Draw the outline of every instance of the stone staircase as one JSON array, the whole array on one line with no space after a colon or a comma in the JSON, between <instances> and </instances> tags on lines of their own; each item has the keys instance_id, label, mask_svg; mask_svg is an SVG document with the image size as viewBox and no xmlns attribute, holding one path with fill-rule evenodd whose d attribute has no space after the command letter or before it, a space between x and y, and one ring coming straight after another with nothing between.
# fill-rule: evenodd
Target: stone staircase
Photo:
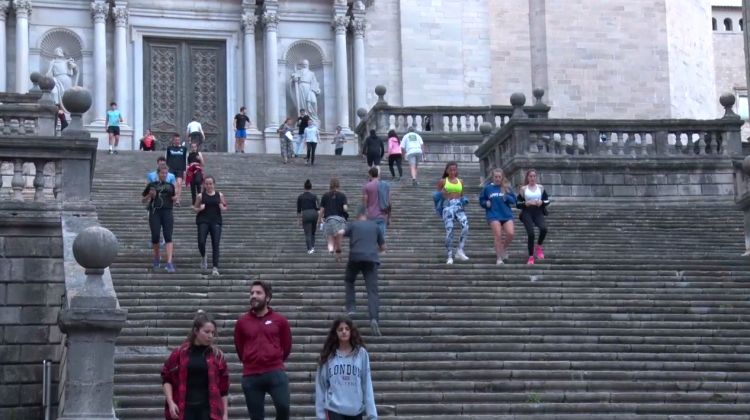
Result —
<instances>
[{"instance_id":1,"label":"stone staircase","mask_svg":"<svg viewBox=\"0 0 750 420\"><path fill-rule=\"evenodd\" d=\"M460 168L472 201L468 209L471 228L466 251L472 261L445 266L442 221L433 213L430 195L443 164L426 165L421 171L422 185L413 188L407 181L393 186L395 215L381 269L381 337L372 337L366 321L364 288L360 278L357 285L359 312L355 317L371 353L377 406L381 419L749 419L750 405L750 300L750 266L742 254L741 216L729 201L720 203L618 202L557 202L550 208L547 259L533 267L525 266L525 232L518 221L509 265L495 267L491 236L476 200L478 169L469 163ZM290 318L295 343L287 368L291 382L293 419L314 418L314 380L317 356L330 322L343 308L343 266L328 256L321 236L314 255L306 255L301 229L296 224L295 201L308 177L319 195L325 191L331 175L339 176L350 203L359 203L367 167L358 157L320 156L315 168L296 163L282 166L278 156L207 154L207 169L229 201L222 241L221 278L201 275L193 214L188 208L189 190L176 212L175 247L177 274L151 273L146 214L139 200L145 172L155 167L155 153L99 154L95 180L95 197L101 223L113 231L121 241L120 255L111 270L121 305L129 310L128 323L117 342L115 406L120 419L157 419L164 415L159 370L169 351L183 341L195 310L204 308L219 320L219 345L226 351L231 370L230 419L247 419L240 383L240 371L231 338L235 319L248 308L248 283L257 278L274 284L273 307ZM267 417L272 418L273 407L267 400Z\"/></svg>"}]
</instances>

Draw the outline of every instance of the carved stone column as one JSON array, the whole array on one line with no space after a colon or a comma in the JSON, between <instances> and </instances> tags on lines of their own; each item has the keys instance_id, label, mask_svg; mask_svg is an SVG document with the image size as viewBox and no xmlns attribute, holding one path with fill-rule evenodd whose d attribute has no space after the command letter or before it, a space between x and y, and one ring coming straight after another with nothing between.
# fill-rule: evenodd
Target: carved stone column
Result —
<instances>
[{"instance_id":1,"label":"carved stone column","mask_svg":"<svg viewBox=\"0 0 750 420\"><path fill-rule=\"evenodd\" d=\"M341 6L337 5L335 9L332 25L335 32L335 68L334 75L336 82L337 124L342 125L342 130L350 132L348 113L349 109L348 98L347 50L346 39L346 31L350 21L349 17L344 14L345 10L340 10Z\"/></svg>"},{"instance_id":2,"label":"carved stone column","mask_svg":"<svg viewBox=\"0 0 750 420\"><path fill-rule=\"evenodd\" d=\"M530 36L532 83L532 89L544 89L548 94L548 102L549 97L547 51L546 16L546 0L529 0L529 24Z\"/></svg>"},{"instance_id":3,"label":"carved stone column","mask_svg":"<svg viewBox=\"0 0 750 420\"><path fill-rule=\"evenodd\" d=\"M268 3L265 7L262 17L262 21L265 28L265 102L266 106L265 115L265 131L275 133L279 124L278 120L279 106L278 71L278 60L277 31L279 20L277 13L278 5L275 3Z\"/></svg>"},{"instance_id":4,"label":"carved stone column","mask_svg":"<svg viewBox=\"0 0 750 420\"><path fill-rule=\"evenodd\" d=\"M115 49L114 47L115 57L114 63L115 69L115 100L118 104L118 107L123 117L127 122L130 107L128 93L128 83L127 46L127 37L126 32L129 14L129 10L124 7L118 6L111 11L116 24L115 31Z\"/></svg>"},{"instance_id":5,"label":"carved stone column","mask_svg":"<svg viewBox=\"0 0 750 420\"><path fill-rule=\"evenodd\" d=\"M6 55L6 25L7 13L10 7L10 3L9 0L0 0L0 57L4 58L0 62L0 91L7 91L7 67L5 59Z\"/></svg>"},{"instance_id":6,"label":"carved stone column","mask_svg":"<svg viewBox=\"0 0 750 420\"><path fill-rule=\"evenodd\" d=\"M107 106L107 79L106 56L106 19L109 7L107 3L100 0L91 2L92 17L94 24L94 90L93 94L94 98L93 113L96 123L105 124L104 119Z\"/></svg>"},{"instance_id":7,"label":"carved stone column","mask_svg":"<svg viewBox=\"0 0 750 420\"><path fill-rule=\"evenodd\" d=\"M28 21L29 16L32 10L31 0L14 0L14 7L16 15L16 58L15 91L18 93L25 93L28 91L29 65L29 44Z\"/></svg>"},{"instance_id":8,"label":"carved stone column","mask_svg":"<svg viewBox=\"0 0 750 420\"><path fill-rule=\"evenodd\" d=\"M367 108L366 93L366 89L365 48L364 41L366 21L362 13L355 12L352 22L352 29L354 34L353 47L354 95L354 109Z\"/></svg>"},{"instance_id":9,"label":"carved stone column","mask_svg":"<svg viewBox=\"0 0 750 420\"><path fill-rule=\"evenodd\" d=\"M243 46L244 76L244 105L247 109L246 114L251 121L251 126L257 126L257 92L256 63L255 28L258 18L255 14L254 8L247 8L242 15L242 25L244 32Z\"/></svg>"}]
</instances>

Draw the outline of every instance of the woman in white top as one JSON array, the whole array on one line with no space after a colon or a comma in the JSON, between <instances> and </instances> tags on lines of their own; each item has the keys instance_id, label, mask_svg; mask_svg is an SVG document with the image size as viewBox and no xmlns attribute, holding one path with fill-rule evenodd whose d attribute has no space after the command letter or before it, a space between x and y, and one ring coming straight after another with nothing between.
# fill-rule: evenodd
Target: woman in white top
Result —
<instances>
[{"instance_id":1,"label":"woman in white top","mask_svg":"<svg viewBox=\"0 0 750 420\"><path fill-rule=\"evenodd\" d=\"M543 186L537 183L537 174L535 170L531 169L526 172L524 184L520 189L517 199L517 208L521 209L520 219L524 225L528 238L527 244L529 257L526 264L533 265L538 258L540 260L545 258L542 244L546 236L547 232L545 216L547 213L546 207L550 202L549 198ZM535 237L534 226L539 227L539 236L535 243Z\"/></svg>"}]
</instances>

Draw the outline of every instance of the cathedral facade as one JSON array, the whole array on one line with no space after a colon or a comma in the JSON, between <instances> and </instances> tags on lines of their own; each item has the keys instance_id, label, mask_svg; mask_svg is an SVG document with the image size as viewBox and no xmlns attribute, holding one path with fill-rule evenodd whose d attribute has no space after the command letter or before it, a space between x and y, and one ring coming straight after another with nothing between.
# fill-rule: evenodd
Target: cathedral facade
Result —
<instances>
[{"instance_id":1,"label":"cathedral facade","mask_svg":"<svg viewBox=\"0 0 750 420\"><path fill-rule=\"evenodd\" d=\"M358 123L357 108L369 109L376 101L375 85L386 86L389 105L433 105L456 106L507 104L511 93L543 88L554 118L712 118L718 115L717 96L727 89L746 94L743 58L737 70L725 64L743 55L727 45L742 39L739 20L727 31L722 16L742 15L737 0L675 0L97 0L0 0L2 21L0 51L7 59L0 66L0 89L26 93L31 87L28 76L35 71L55 79L55 98L76 84L91 90L94 100L85 122L94 134L105 140L104 116L110 102L116 102L124 118L121 147L134 149L146 129L151 129L163 143L174 131L184 134L187 123L196 117L203 125L209 150L227 151L233 141L232 116L244 105L251 120L248 151L269 152L277 138L276 129L286 117L296 118L301 107L314 112L324 132L332 132L338 124L349 130Z\"/></svg>"}]
</instances>

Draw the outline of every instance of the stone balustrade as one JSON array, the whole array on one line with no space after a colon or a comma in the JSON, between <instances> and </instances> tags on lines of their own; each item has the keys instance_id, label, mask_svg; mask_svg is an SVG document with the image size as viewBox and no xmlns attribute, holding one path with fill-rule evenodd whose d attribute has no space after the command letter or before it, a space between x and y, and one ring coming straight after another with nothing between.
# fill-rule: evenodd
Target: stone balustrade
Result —
<instances>
[{"instance_id":1,"label":"stone balustrade","mask_svg":"<svg viewBox=\"0 0 750 420\"><path fill-rule=\"evenodd\" d=\"M369 111L362 109L357 111L360 121L355 130L361 144L373 128L380 137L385 137L389 130L395 130L400 136L412 128L423 136L430 156L438 160L470 160L474 149L484 139L479 127L484 123L489 123L493 131L502 128L512 117L515 108L511 105L468 106L391 106L385 100L386 88L378 85L375 90L379 100ZM550 108L542 102L543 90L535 91L536 105L524 107L524 111L531 118L547 118Z\"/></svg>"},{"instance_id":2,"label":"stone balustrade","mask_svg":"<svg viewBox=\"0 0 750 420\"><path fill-rule=\"evenodd\" d=\"M521 108L524 98L517 97L513 118L479 145L475 153L479 159L483 174L487 176L492 168L501 168L517 184L521 184L524 171L533 168L539 169L542 182L551 187L557 195L579 197L657 196L662 197L706 194L728 196L731 192L731 158L741 154L740 128L743 122L731 110L734 98L721 97L727 112L723 118L712 120L602 120L546 119L528 118Z\"/></svg>"}]
</instances>

